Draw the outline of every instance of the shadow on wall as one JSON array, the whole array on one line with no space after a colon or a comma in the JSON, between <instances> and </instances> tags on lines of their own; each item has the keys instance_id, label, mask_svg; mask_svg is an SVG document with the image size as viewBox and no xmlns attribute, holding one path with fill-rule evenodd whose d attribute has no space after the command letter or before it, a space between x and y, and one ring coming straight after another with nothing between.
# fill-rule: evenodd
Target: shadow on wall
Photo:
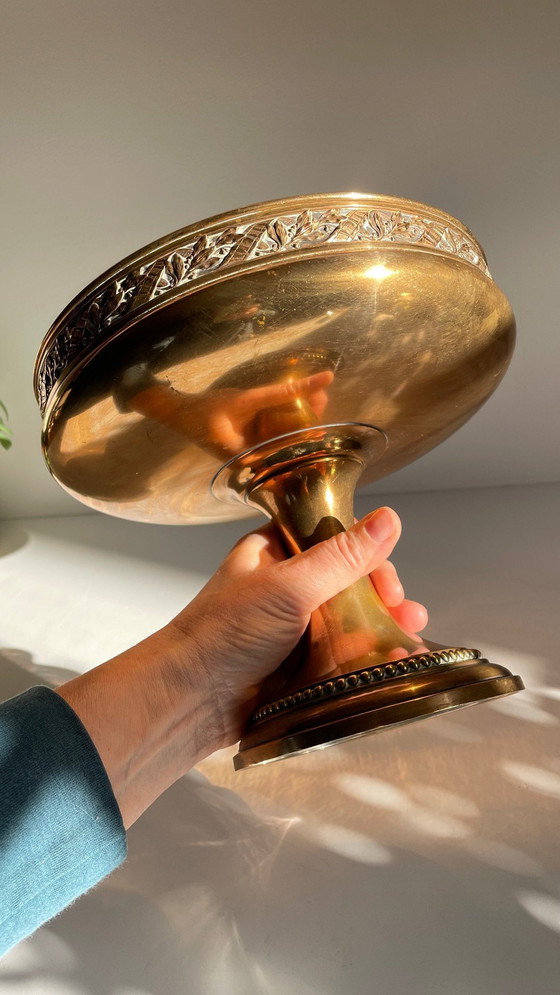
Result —
<instances>
[{"instance_id":1,"label":"shadow on wall","mask_svg":"<svg viewBox=\"0 0 560 995\"><path fill-rule=\"evenodd\" d=\"M548 699L549 724L522 722L483 706L240 774L231 773L231 753L217 754L174 785L129 832L129 859L117 873L1 960L0 992L32 992L40 981L55 991L93 995L294 995L322 995L429 992L458 995L550 995L555 989L559 963L560 902L553 886L560 870L556 841L560 795L560 762L554 751L560 715L559 694ZM7 697L39 682L54 685L72 674L38 665L25 652L2 650L0 696Z\"/></svg>"},{"instance_id":2,"label":"shadow on wall","mask_svg":"<svg viewBox=\"0 0 560 995\"><path fill-rule=\"evenodd\" d=\"M0 557L6 556L16 552L29 542L29 534L22 528L10 522L0 522Z\"/></svg>"}]
</instances>

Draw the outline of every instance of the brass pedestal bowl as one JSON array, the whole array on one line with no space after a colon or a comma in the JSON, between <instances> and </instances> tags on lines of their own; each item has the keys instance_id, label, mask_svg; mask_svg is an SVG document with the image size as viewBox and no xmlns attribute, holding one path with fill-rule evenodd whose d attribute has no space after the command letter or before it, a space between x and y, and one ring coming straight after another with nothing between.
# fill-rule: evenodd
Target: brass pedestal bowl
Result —
<instances>
[{"instance_id":1,"label":"brass pedestal bowl","mask_svg":"<svg viewBox=\"0 0 560 995\"><path fill-rule=\"evenodd\" d=\"M402 199L351 193L293 198L253 206L185 228L141 250L96 280L61 313L44 340L35 365L35 388L43 416L43 449L50 472L68 492L92 508L131 520L170 524L209 523L264 513L275 522L291 554L349 527L353 520L353 488L380 478L421 456L461 426L492 393L507 368L514 342L514 319L506 298L490 278L482 249L464 225L437 209ZM365 578L315 612L307 633L307 654L296 672L285 670L280 693L267 685L234 762L240 768L520 690L523 682L473 649L441 646L402 631L390 616Z\"/></svg>"}]
</instances>

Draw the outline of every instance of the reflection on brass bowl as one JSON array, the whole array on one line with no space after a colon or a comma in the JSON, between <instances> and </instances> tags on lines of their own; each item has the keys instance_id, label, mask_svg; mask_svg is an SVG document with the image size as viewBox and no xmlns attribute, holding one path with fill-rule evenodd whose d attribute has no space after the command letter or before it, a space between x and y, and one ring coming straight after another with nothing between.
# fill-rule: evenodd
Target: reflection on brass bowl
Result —
<instances>
[{"instance_id":1,"label":"reflection on brass bowl","mask_svg":"<svg viewBox=\"0 0 560 995\"><path fill-rule=\"evenodd\" d=\"M293 198L248 207L183 229L135 253L94 282L67 307L46 335L35 365L35 389L43 415L43 450L51 473L67 491L92 508L129 519L168 524L207 523L265 513L275 522L291 554L350 526L355 485L375 481L421 456L458 429L492 393L507 368L514 342L514 319L506 298L490 278L482 249L464 225L437 209L406 200L354 193ZM307 634L307 652L296 668L289 660L268 684L235 760L236 767L244 767L522 689L522 681L470 649L441 646L403 632L388 614L366 578L315 612Z\"/></svg>"}]
</instances>

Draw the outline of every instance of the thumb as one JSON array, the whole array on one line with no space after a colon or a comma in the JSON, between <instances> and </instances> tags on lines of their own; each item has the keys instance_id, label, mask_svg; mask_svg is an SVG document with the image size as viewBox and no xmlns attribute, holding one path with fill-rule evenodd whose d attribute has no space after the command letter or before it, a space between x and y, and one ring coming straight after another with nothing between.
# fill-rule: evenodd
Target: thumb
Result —
<instances>
[{"instance_id":1,"label":"thumb","mask_svg":"<svg viewBox=\"0 0 560 995\"><path fill-rule=\"evenodd\" d=\"M302 396L307 396L315 391L328 387L334 379L334 374L329 370L314 373L308 377L297 380L292 380L257 388L252 391L250 396L252 403L258 402L260 404L272 406L297 399Z\"/></svg>"},{"instance_id":2,"label":"thumb","mask_svg":"<svg viewBox=\"0 0 560 995\"><path fill-rule=\"evenodd\" d=\"M400 536L401 524L398 516L391 508L383 507L362 519L349 529L275 566L276 578L288 603L295 604L300 613L310 613L356 581L368 575L389 557Z\"/></svg>"}]
</instances>

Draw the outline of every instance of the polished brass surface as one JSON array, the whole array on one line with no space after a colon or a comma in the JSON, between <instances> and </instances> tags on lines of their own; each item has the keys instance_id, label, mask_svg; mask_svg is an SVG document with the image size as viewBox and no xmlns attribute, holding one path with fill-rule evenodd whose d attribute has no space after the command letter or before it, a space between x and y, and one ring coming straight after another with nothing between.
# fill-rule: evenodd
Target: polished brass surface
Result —
<instances>
[{"instance_id":1,"label":"polished brass surface","mask_svg":"<svg viewBox=\"0 0 560 995\"><path fill-rule=\"evenodd\" d=\"M369 578L363 578L313 612L296 664L290 657L262 688L261 701L235 760L236 770L396 724L519 690L523 683L504 668L480 660L479 650L447 648L401 630L383 604ZM288 551L294 554L347 529L353 522L353 500L355 487L367 462L382 458L386 444L385 435L372 427L353 424L326 426L320 430L296 432L255 448L225 465L214 480L214 492L224 500L236 498L262 510L276 524Z\"/></svg>"},{"instance_id":2,"label":"polished brass surface","mask_svg":"<svg viewBox=\"0 0 560 995\"><path fill-rule=\"evenodd\" d=\"M366 467L361 483L377 479L418 458L458 428L489 397L506 369L513 345L514 321L507 300L488 276L484 254L466 228L437 209L393 198L351 194L295 198L245 209L180 231L134 255L94 283L65 310L46 337L36 363L35 388L44 413L43 445L49 468L60 484L81 501L101 511L136 520L175 524L216 521L251 514L247 504L224 506L212 497L208 484L225 461L251 447L294 429L355 420L382 428L389 441L383 458ZM294 425L294 397L299 390L300 411Z\"/></svg>"},{"instance_id":3,"label":"polished brass surface","mask_svg":"<svg viewBox=\"0 0 560 995\"><path fill-rule=\"evenodd\" d=\"M310 195L258 204L214 217L175 232L147 246L118 264L90 285L68 306L51 327L38 354L35 370L35 389L43 411L51 391L61 374L81 353L97 346L134 318L161 308L176 297L220 278L268 261L266 257L291 254L301 249L323 252L323 247L353 243L414 245L448 253L466 261L488 274L484 253L469 230L446 212L414 201L380 195L345 193ZM263 321L268 311L251 311L257 321Z\"/></svg>"},{"instance_id":4,"label":"polished brass surface","mask_svg":"<svg viewBox=\"0 0 560 995\"><path fill-rule=\"evenodd\" d=\"M281 759L290 755L305 753L363 735L385 730L391 727L515 693L524 687L520 678L512 675L503 668L496 668L500 673L490 678L479 671L469 672L463 685L444 679L449 675L439 674L440 681L433 683L431 691L420 694L417 682L408 683L403 688L403 694L391 702L381 703L375 687L361 697L349 694L338 703L332 702L327 708L320 704L313 709L302 709L295 722L292 715L288 721L283 717L274 729L270 723L265 729L253 728L242 742L240 752L233 758L236 770Z\"/></svg>"},{"instance_id":5,"label":"polished brass surface","mask_svg":"<svg viewBox=\"0 0 560 995\"><path fill-rule=\"evenodd\" d=\"M386 438L380 431L368 426L350 424L325 427L321 431L293 433L275 441L275 452L271 454L272 444L260 446L225 466L214 483L214 493L228 494L228 482L234 482L230 491L248 504L261 510L275 523L289 552L295 554L350 527L354 521L353 504L355 486L370 459L381 458L386 446ZM333 598L313 614L307 634L307 654L295 677L286 678L285 691L289 692L294 681L296 687L304 686L326 675L337 676L360 666L371 666L427 649L421 640L401 630L378 597L369 578L363 578Z\"/></svg>"},{"instance_id":6,"label":"polished brass surface","mask_svg":"<svg viewBox=\"0 0 560 995\"><path fill-rule=\"evenodd\" d=\"M410 201L362 194L335 194L286 199L250 207L180 230L133 255L91 285L69 305L47 334L36 361L35 388L43 414L43 450L51 473L65 489L90 507L124 518L174 524L220 521L264 512L277 524L288 551L293 553L350 526L354 486L376 480L421 456L463 424L492 393L507 368L514 341L514 319L507 301L490 277L482 249L465 226L440 210ZM313 614L303 660L290 659L264 688L263 699L236 763L241 767L338 738L516 690L521 683L499 667L489 676L473 651L448 649L401 631L381 603L368 579L363 580ZM437 651L457 655L444 667L433 664ZM314 712L305 698L293 704L295 694L312 695ZM394 677L380 668L397 666ZM334 682L336 693L323 690Z\"/></svg>"}]
</instances>

